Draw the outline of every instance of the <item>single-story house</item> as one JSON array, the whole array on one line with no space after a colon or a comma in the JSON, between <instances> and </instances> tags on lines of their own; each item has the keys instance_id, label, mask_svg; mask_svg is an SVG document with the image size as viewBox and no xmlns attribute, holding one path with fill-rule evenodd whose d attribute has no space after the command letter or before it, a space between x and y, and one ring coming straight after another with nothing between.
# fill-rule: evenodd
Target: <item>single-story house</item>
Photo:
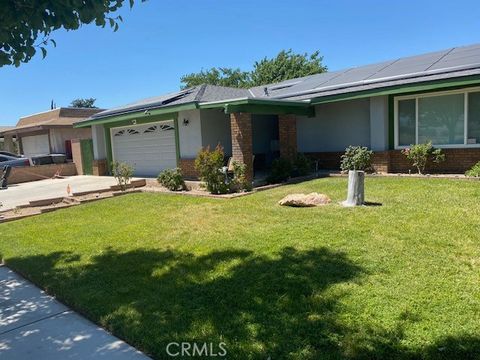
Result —
<instances>
[{"instance_id":1,"label":"single-story house","mask_svg":"<svg viewBox=\"0 0 480 360\"><path fill-rule=\"evenodd\" d=\"M7 141L13 137L16 137L18 144L19 152L28 157L55 153L66 154L67 158L71 158L71 139L91 139L91 129L87 127L83 128L74 128L73 123L87 118L103 110L99 109L83 108L58 108L52 110L20 118L16 126L11 128L3 129L0 134Z\"/></svg>"},{"instance_id":2,"label":"single-story house","mask_svg":"<svg viewBox=\"0 0 480 360\"><path fill-rule=\"evenodd\" d=\"M179 166L186 176L195 176L194 160L201 147L223 145L226 154L247 165L248 175L252 178L254 168L267 167L276 156L293 157L298 151L316 159L320 168L334 169L339 167L341 153L350 145L367 146L374 151L373 165L379 172L407 172L410 165L400 151L409 145L432 141L435 146L444 149L447 160L430 171L461 173L480 160L480 45L472 45L337 71L333 71L248 89L238 89L207 85L198 86L97 113L74 125L78 128L92 127L94 166L103 168L115 160L129 162L135 167L136 175L155 176L163 169Z\"/></svg>"}]
</instances>

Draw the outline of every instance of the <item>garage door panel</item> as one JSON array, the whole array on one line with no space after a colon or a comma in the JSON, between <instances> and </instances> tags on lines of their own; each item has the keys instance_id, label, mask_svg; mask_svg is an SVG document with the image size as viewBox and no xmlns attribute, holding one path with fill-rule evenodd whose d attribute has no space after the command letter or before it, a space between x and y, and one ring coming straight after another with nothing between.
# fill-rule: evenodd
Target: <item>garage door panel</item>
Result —
<instances>
[{"instance_id":1,"label":"garage door panel","mask_svg":"<svg viewBox=\"0 0 480 360\"><path fill-rule=\"evenodd\" d=\"M112 128L112 144L114 160L128 163L135 168L135 175L140 176L156 176L163 170L169 168L176 168L177 162L174 126L173 121L159 123L133 126L126 128Z\"/></svg>"}]
</instances>

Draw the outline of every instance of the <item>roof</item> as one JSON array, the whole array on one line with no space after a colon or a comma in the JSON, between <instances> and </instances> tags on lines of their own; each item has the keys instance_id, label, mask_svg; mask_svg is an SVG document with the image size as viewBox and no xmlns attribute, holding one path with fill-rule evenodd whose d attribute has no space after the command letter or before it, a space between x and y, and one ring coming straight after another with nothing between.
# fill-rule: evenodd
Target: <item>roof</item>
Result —
<instances>
[{"instance_id":1,"label":"roof","mask_svg":"<svg viewBox=\"0 0 480 360\"><path fill-rule=\"evenodd\" d=\"M142 111L156 108L186 104L191 103L197 103L212 102L231 99L236 99L246 97L251 93L246 89L242 89L218 86L204 84L179 91L155 97L145 99L122 106L103 111L97 114L92 115L90 119L100 118L132 112Z\"/></svg>"},{"instance_id":2,"label":"roof","mask_svg":"<svg viewBox=\"0 0 480 360\"><path fill-rule=\"evenodd\" d=\"M101 109L91 108L58 108L55 109L35 114L20 118L16 126L5 129L0 129L0 134L5 133L15 133L21 131L54 127L70 127L77 121L82 120L104 110Z\"/></svg>"},{"instance_id":3,"label":"roof","mask_svg":"<svg viewBox=\"0 0 480 360\"><path fill-rule=\"evenodd\" d=\"M276 105L285 101L285 105L290 105L293 101L309 103L314 99L335 95L370 90L388 88L394 86L404 85L476 75L480 75L480 43L471 46L455 47L440 51L415 56L400 58L384 62L324 73L288 80L278 83L255 87L248 89L241 89L209 85L202 85L155 97L142 100L123 106L101 112L90 117L87 121L153 109L172 107L188 104L198 105L211 103L226 104L232 101L238 101L243 99L260 101L276 100Z\"/></svg>"},{"instance_id":4,"label":"roof","mask_svg":"<svg viewBox=\"0 0 480 360\"><path fill-rule=\"evenodd\" d=\"M0 126L0 133L4 131L6 131L14 128L14 126Z\"/></svg>"},{"instance_id":5,"label":"roof","mask_svg":"<svg viewBox=\"0 0 480 360\"><path fill-rule=\"evenodd\" d=\"M266 87L270 98L297 100L308 100L313 98L357 91L361 91L382 88L397 85L404 85L441 79L475 75L480 74L480 43L470 46L449 48L445 50L414 56L396 59L379 63L336 71L323 73L273 84L252 88L251 90L255 96L264 96Z\"/></svg>"}]
</instances>

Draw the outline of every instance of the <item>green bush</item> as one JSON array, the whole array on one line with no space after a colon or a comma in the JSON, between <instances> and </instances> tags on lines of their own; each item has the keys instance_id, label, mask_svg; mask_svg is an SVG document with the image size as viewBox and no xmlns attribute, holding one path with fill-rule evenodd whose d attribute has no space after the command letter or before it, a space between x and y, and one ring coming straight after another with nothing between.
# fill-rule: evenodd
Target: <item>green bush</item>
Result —
<instances>
[{"instance_id":1,"label":"green bush","mask_svg":"<svg viewBox=\"0 0 480 360\"><path fill-rule=\"evenodd\" d=\"M312 162L308 157L301 153L299 153L296 158L293 164L293 167L295 172L297 176L305 176L311 173L312 171Z\"/></svg>"},{"instance_id":2,"label":"green bush","mask_svg":"<svg viewBox=\"0 0 480 360\"><path fill-rule=\"evenodd\" d=\"M246 175L247 165L233 161L232 165L233 167L233 178L229 185L229 189L231 192L246 191L252 191L252 183L247 179Z\"/></svg>"},{"instance_id":3,"label":"green bush","mask_svg":"<svg viewBox=\"0 0 480 360\"><path fill-rule=\"evenodd\" d=\"M429 161L434 161L432 162L439 163L445 161L445 155L443 154L441 149L435 149L430 141L428 143L413 145L409 148L402 150L402 152L412 164L414 166L417 168L418 174L424 174L426 166Z\"/></svg>"},{"instance_id":4,"label":"green bush","mask_svg":"<svg viewBox=\"0 0 480 360\"><path fill-rule=\"evenodd\" d=\"M199 174L201 179L205 184L208 191L213 194L223 194L229 192L229 187L226 181L226 177L222 170L224 158L224 153L223 148L218 144L215 150L211 151L210 147L202 148L199 152L195 161L195 167Z\"/></svg>"},{"instance_id":5,"label":"green bush","mask_svg":"<svg viewBox=\"0 0 480 360\"><path fill-rule=\"evenodd\" d=\"M475 177L480 177L480 162L477 162L472 168L465 173L466 176Z\"/></svg>"},{"instance_id":6,"label":"green bush","mask_svg":"<svg viewBox=\"0 0 480 360\"><path fill-rule=\"evenodd\" d=\"M125 191L129 183L132 176L133 176L134 168L130 165L124 162L121 162L115 161L113 162L112 163L112 174L115 178L122 191Z\"/></svg>"},{"instance_id":7,"label":"green bush","mask_svg":"<svg viewBox=\"0 0 480 360\"><path fill-rule=\"evenodd\" d=\"M172 191L176 191L183 190L185 186L182 173L180 168L176 168L172 169L167 169L161 172L158 176L157 181L163 186Z\"/></svg>"},{"instance_id":8,"label":"green bush","mask_svg":"<svg viewBox=\"0 0 480 360\"><path fill-rule=\"evenodd\" d=\"M267 178L267 182L272 184L274 183L278 183L282 182L286 180L291 176L293 169L292 163L288 159L284 158L278 158L273 161L271 168L270 173Z\"/></svg>"},{"instance_id":9,"label":"green bush","mask_svg":"<svg viewBox=\"0 0 480 360\"><path fill-rule=\"evenodd\" d=\"M356 146L350 146L346 148L345 153L341 157L341 171L357 170L364 171L371 169L371 159L373 152L366 147Z\"/></svg>"}]
</instances>

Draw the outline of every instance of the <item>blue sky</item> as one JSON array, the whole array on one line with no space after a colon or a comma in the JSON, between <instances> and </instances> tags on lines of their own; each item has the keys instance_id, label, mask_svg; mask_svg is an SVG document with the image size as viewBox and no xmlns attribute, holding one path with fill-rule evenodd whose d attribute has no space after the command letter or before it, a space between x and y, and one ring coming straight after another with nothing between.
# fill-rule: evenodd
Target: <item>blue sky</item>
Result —
<instances>
[{"instance_id":1,"label":"blue sky","mask_svg":"<svg viewBox=\"0 0 480 360\"><path fill-rule=\"evenodd\" d=\"M0 67L0 125L14 125L20 116L48 110L52 99L60 106L68 106L71 100L80 97L96 97L98 106L108 108L179 89L181 75L216 66L237 67L248 70L256 59L275 56L280 50L292 48L296 52L312 52L318 49L324 57L324 63L332 70L480 42L480 2L476 1L443 2L439 1L343 1L297 0L293 1L247 0L151 0L137 4L131 11L127 6L120 11L124 19L118 32L87 25L76 31L57 31L53 36L57 43L57 48L51 47L46 58L37 57L30 62L19 67Z\"/></svg>"}]
</instances>

